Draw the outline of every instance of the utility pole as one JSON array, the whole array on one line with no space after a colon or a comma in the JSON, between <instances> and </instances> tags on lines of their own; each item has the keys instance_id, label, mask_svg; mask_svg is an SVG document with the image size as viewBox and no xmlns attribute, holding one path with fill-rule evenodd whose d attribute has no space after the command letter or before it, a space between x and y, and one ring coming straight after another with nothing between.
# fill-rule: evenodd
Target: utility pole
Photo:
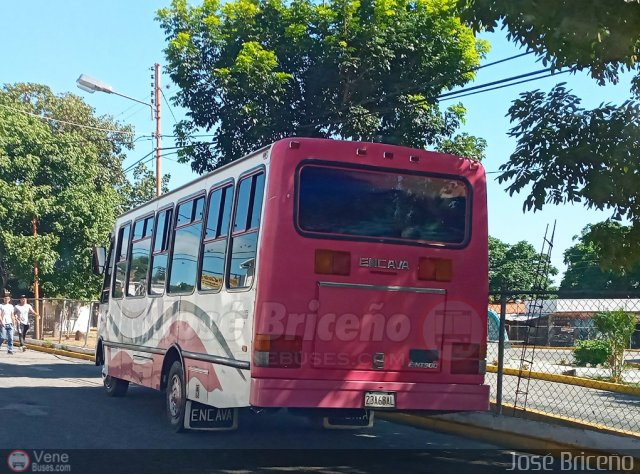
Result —
<instances>
[{"instance_id":1,"label":"utility pole","mask_svg":"<svg viewBox=\"0 0 640 474\"><path fill-rule=\"evenodd\" d=\"M157 63L150 68L153 73L151 78L155 80L151 84L152 89L150 102L145 102L121 93L114 91L110 85L83 74L78 78L76 82L79 88L89 93L100 92L117 95L124 98L143 104L150 107L152 121L155 113L156 129L155 133L156 143L156 196L162 195L161 154L161 104L160 65Z\"/></svg>"},{"instance_id":2,"label":"utility pole","mask_svg":"<svg viewBox=\"0 0 640 474\"><path fill-rule=\"evenodd\" d=\"M41 340L40 315L39 292L39 264L37 260L34 263L34 286L35 310L36 314L35 321L35 331L36 339ZM37 220L34 214L32 217L32 226L34 239L37 239Z\"/></svg>"},{"instance_id":3,"label":"utility pole","mask_svg":"<svg viewBox=\"0 0 640 474\"><path fill-rule=\"evenodd\" d=\"M159 196L162 194L162 185L161 162L161 102L160 97L161 93L160 84L160 66L157 62L154 66L154 85L155 105L156 133L156 195Z\"/></svg>"}]
</instances>

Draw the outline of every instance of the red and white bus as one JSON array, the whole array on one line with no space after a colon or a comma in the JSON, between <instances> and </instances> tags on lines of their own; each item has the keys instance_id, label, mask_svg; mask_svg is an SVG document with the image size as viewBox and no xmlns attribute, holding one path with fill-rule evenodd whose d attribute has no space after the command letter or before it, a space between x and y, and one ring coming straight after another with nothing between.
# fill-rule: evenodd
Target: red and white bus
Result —
<instances>
[{"instance_id":1,"label":"red and white bus","mask_svg":"<svg viewBox=\"0 0 640 474\"><path fill-rule=\"evenodd\" d=\"M489 389L484 383L487 329L488 260L486 181L482 165L469 159L385 144L302 138L291 138L276 142L118 217L105 265L96 361L102 368L107 394L123 396L130 382L166 392L167 415L174 429L234 429L239 407L286 408L319 417L328 426L371 425L374 410L464 411L489 409Z\"/></svg>"}]
</instances>

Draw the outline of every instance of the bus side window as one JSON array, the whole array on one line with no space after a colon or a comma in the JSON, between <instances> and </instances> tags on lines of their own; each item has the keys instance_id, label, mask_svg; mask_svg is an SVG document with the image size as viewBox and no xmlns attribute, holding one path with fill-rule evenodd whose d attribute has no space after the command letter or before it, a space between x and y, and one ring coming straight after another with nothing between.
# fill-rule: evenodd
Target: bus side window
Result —
<instances>
[{"instance_id":1,"label":"bus side window","mask_svg":"<svg viewBox=\"0 0 640 474\"><path fill-rule=\"evenodd\" d=\"M219 291L222 287L226 254L227 241L233 196L233 185L214 190L209 197L205 235L201 255L201 271L198 289L204 291Z\"/></svg>"},{"instance_id":2,"label":"bus side window","mask_svg":"<svg viewBox=\"0 0 640 474\"><path fill-rule=\"evenodd\" d=\"M192 292L196 285L197 276L198 256L202 234L202 225L205 196L200 196L181 203L177 207L176 228L174 232L173 247L171 260L168 291L171 294L187 294Z\"/></svg>"},{"instance_id":3,"label":"bus side window","mask_svg":"<svg viewBox=\"0 0 640 474\"><path fill-rule=\"evenodd\" d=\"M255 274L255 263L257 252L258 232L264 192L264 173L261 172L244 178L240 181L238 188L236 209L234 220L231 248L231 256L227 279L227 287L233 289L249 288L252 284Z\"/></svg>"},{"instance_id":4,"label":"bus side window","mask_svg":"<svg viewBox=\"0 0 640 474\"><path fill-rule=\"evenodd\" d=\"M130 231L130 224L126 224L119 229L118 235L117 248L115 260L115 277L113 282L112 295L113 298L122 298L127 270L127 261Z\"/></svg>"},{"instance_id":5,"label":"bus side window","mask_svg":"<svg viewBox=\"0 0 640 474\"><path fill-rule=\"evenodd\" d=\"M148 290L150 295L160 295L164 294L166 279L169 244L170 240L173 209L170 208L159 211L156 217L155 226L155 232L153 242L151 262L151 275L149 279L149 286Z\"/></svg>"},{"instance_id":6,"label":"bus side window","mask_svg":"<svg viewBox=\"0 0 640 474\"><path fill-rule=\"evenodd\" d=\"M133 234L131 249L130 263L128 271L126 296L145 296L147 289L147 279L148 275L150 251L154 220L152 216L141 218L134 223Z\"/></svg>"},{"instance_id":7,"label":"bus side window","mask_svg":"<svg viewBox=\"0 0 640 474\"><path fill-rule=\"evenodd\" d=\"M111 278L113 269L114 261L114 251L115 239L112 235L110 241L108 250L105 269L104 273L104 277L102 291L100 302L103 303L107 303L109 299L109 295L111 283Z\"/></svg>"}]
</instances>

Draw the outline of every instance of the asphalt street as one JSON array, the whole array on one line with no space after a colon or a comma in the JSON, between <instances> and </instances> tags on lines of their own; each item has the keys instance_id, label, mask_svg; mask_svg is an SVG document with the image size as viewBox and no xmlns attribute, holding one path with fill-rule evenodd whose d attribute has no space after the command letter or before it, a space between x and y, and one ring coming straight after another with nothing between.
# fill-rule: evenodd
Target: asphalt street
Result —
<instances>
[{"instance_id":1,"label":"asphalt street","mask_svg":"<svg viewBox=\"0 0 640 474\"><path fill-rule=\"evenodd\" d=\"M461 473L505 472L512 467L515 454L509 450L478 441L378 420L371 430L324 430L304 418L289 414L285 411L258 416L248 411L241 413L238 430L230 432L193 432L178 434L171 431L165 418L163 393L132 385L125 398L110 398L105 395L97 367L93 363L34 351L20 352L10 355L2 351L0 357L0 446L0 456L29 456L32 464L44 454L67 455L71 472L293 472L338 473L452 472ZM11 450L23 450L16 454Z\"/></svg>"}]
</instances>

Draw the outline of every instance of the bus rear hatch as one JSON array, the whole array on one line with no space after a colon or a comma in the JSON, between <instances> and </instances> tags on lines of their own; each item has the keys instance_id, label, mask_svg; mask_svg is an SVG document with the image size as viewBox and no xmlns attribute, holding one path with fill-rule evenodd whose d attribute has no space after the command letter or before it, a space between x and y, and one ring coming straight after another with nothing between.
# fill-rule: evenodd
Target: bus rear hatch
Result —
<instances>
[{"instance_id":1,"label":"bus rear hatch","mask_svg":"<svg viewBox=\"0 0 640 474\"><path fill-rule=\"evenodd\" d=\"M437 288L397 287L327 282L320 281L319 286L319 305L312 359L314 368L399 371L412 370L439 370L441 365L443 322L445 291Z\"/></svg>"}]
</instances>

